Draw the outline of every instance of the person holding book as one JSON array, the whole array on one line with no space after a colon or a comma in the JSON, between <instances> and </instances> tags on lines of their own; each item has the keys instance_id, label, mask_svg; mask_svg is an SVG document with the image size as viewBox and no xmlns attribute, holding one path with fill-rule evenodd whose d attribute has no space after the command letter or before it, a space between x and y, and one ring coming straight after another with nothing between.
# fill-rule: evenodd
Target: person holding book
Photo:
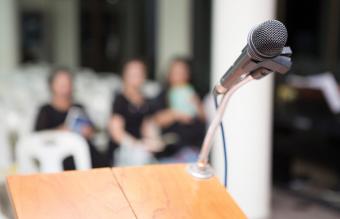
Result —
<instances>
[{"instance_id":1,"label":"person holding book","mask_svg":"<svg viewBox=\"0 0 340 219\"><path fill-rule=\"evenodd\" d=\"M35 131L50 130L66 130L75 132L83 136L87 140L91 157L93 167L103 167L109 165L108 159L105 155L100 153L93 144L91 140L92 140L94 133L94 127L86 113L85 109L82 105L75 102L73 98L73 78L70 70L63 68L57 68L52 71L48 79L48 82L51 94L51 101L41 106L38 113L34 129ZM73 160L74 159L70 157L64 160L64 169L67 170L74 169L75 167Z\"/></svg>"}]
</instances>

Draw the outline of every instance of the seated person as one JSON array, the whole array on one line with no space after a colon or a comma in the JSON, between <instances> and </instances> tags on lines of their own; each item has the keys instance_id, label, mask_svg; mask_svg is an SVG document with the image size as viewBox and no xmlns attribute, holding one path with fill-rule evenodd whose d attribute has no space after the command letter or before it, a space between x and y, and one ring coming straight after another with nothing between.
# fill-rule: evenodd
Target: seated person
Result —
<instances>
[{"instance_id":1,"label":"seated person","mask_svg":"<svg viewBox=\"0 0 340 219\"><path fill-rule=\"evenodd\" d=\"M69 70L61 68L53 71L49 77L48 81L51 94L51 102L40 107L35 126L35 131L48 130L68 130L77 132L87 139L93 167L99 167L108 166L109 164L106 158L100 154L91 142L94 133L94 129L92 123L86 115L85 110L83 106L74 102L73 97L73 79ZM64 160L64 169L67 170L74 169L75 167L73 159L70 157Z\"/></svg>"},{"instance_id":2,"label":"seated person","mask_svg":"<svg viewBox=\"0 0 340 219\"><path fill-rule=\"evenodd\" d=\"M138 151L143 154L148 156L147 154L151 155L153 151L158 151L162 146L154 133L152 133L152 122L151 118L153 114L153 110L150 103L150 100L144 96L141 89L144 84L146 76L146 67L143 61L136 59L132 59L124 65L122 74L123 86L122 92L116 95L112 110L112 114L109 125L109 131L113 141L109 144L112 151L120 147L120 152L124 149L130 148L131 154L124 159L128 160L121 160L117 162L121 165L137 165L149 162L147 161L138 161L132 159L138 159L135 155Z\"/></svg>"},{"instance_id":3,"label":"seated person","mask_svg":"<svg viewBox=\"0 0 340 219\"><path fill-rule=\"evenodd\" d=\"M157 154L157 158L162 158L172 156L184 149L188 149L185 147L196 148L196 150L201 146L205 132L205 116L202 104L191 84L189 83L190 79L190 67L187 61L182 58L177 58L171 62L167 78L167 89L159 95L154 104L158 106L158 112L155 116L155 120L163 129L163 138L170 135L177 139L174 143L168 146L165 151Z\"/></svg>"}]
</instances>

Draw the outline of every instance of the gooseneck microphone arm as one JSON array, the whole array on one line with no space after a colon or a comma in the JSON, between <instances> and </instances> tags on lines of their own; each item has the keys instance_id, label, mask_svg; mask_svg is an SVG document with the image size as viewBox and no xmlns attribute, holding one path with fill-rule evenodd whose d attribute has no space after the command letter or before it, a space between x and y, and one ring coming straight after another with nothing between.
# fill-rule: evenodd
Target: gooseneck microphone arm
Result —
<instances>
[{"instance_id":1,"label":"gooseneck microphone arm","mask_svg":"<svg viewBox=\"0 0 340 219\"><path fill-rule=\"evenodd\" d=\"M227 93L223 95L222 99L216 114L209 127L206 135L204 139L199 157L198 162L201 165L206 165L208 162L208 158L210 150L211 150L212 142L214 135L222 119L228 103L232 95L241 87L254 79L251 75L248 75L242 80L237 84L232 87Z\"/></svg>"},{"instance_id":2,"label":"gooseneck microphone arm","mask_svg":"<svg viewBox=\"0 0 340 219\"><path fill-rule=\"evenodd\" d=\"M214 137L217 129L219 125L222 120L223 116L229 101L232 95L241 87L254 79L251 75L247 75L244 79L240 80L237 84L230 88L223 96L214 118L211 123L208 129L202 145L202 146L197 163L191 164L189 166L189 172L194 176L198 178L209 178L214 175L212 167L208 164L209 158L209 154L211 150ZM218 94L213 94L216 95Z\"/></svg>"}]
</instances>

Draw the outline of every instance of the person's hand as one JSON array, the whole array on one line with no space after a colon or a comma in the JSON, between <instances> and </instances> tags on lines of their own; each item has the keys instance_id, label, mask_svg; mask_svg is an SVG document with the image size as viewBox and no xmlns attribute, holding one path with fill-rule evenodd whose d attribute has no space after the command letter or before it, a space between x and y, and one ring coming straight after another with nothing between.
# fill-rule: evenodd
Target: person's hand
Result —
<instances>
[{"instance_id":1,"label":"person's hand","mask_svg":"<svg viewBox=\"0 0 340 219\"><path fill-rule=\"evenodd\" d=\"M64 124L62 125L60 125L57 129L57 130L66 131L70 131L70 129Z\"/></svg>"},{"instance_id":2,"label":"person's hand","mask_svg":"<svg viewBox=\"0 0 340 219\"><path fill-rule=\"evenodd\" d=\"M165 147L165 143L159 139L151 138L144 138L143 140L142 138L142 143L145 149L150 152L159 152L163 151Z\"/></svg>"},{"instance_id":3,"label":"person's hand","mask_svg":"<svg viewBox=\"0 0 340 219\"><path fill-rule=\"evenodd\" d=\"M87 139L91 139L93 136L94 132L92 127L88 125L81 127L81 135Z\"/></svg>"},{"instance_id":4,"label":"person's hand","mask_svg":"<svg viewBox=\"0 0 340 219\"><path fill-rule=\"evenodd\" d=\"M175 112L175 116L176 120L177 121L184 124L188 124L192 122L193 118L193 117L187 114L180 112Z\"/></svg>"}]
</instances>

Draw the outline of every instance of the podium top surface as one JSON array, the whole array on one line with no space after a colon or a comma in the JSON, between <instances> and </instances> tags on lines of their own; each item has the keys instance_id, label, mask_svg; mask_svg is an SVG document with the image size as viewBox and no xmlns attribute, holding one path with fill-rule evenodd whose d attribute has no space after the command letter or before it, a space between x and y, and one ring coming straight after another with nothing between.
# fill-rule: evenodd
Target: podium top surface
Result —
<instances>
[{"instance_id":1,"label":"podium top surface","mask_svg":"<svg viewBox=\"0 0 340 219\"><path fill-rule=\"evenodd\" d=\"M18 219L40 219L45 218L54 219L95 219L117 218L122 219L138 218L147 219L151 218L172 219L182 218L203 219L216 219L220 218L237 219L242 219L246 217L225 189L218 181L216 177L206 180L199 180L192 177L186 170L186 165L178 164L174 165L153 165L141 167L115 168L107 168L84 171L71 171L53 174L39 174L23 176L8 176L7 183L14 211Z\"/></svg>"}]
</instances>

